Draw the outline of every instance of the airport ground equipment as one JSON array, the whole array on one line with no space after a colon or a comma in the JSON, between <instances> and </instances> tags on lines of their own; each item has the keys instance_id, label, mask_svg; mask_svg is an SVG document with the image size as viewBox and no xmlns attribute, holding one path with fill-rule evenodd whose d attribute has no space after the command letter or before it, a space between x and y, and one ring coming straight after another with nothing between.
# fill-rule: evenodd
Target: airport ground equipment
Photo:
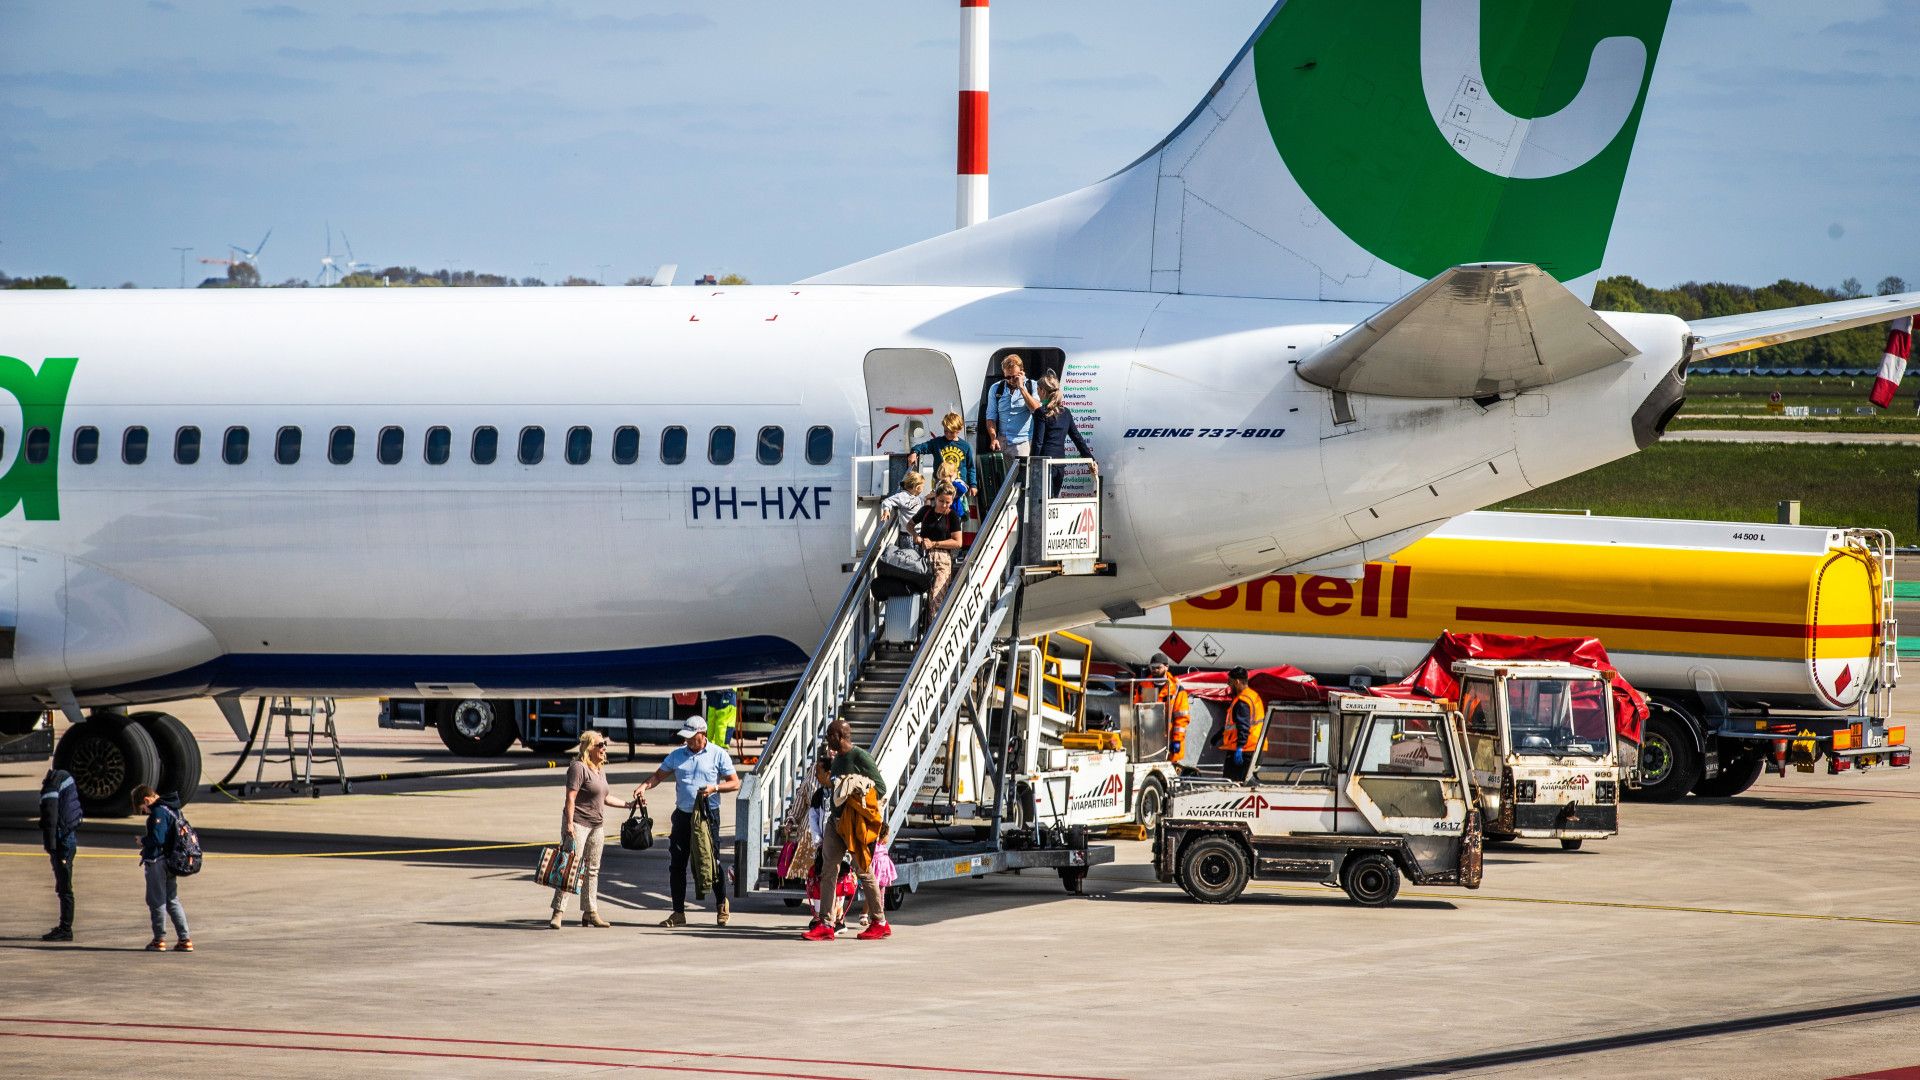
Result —
<instances>
[{"instance_id":1,"label":"airport ground equipment","mask_svg":"<svg viewBox=\"0 0 1920 1080\"><path fill-rule=\"evenodd\" d=\"M1555 514L1474 512L1456 517L1385 561L1367 563L1356 580L1310 575L1267 576L1096 628L1091 634L1102 656L1137 664L1163 649L1180 662L1210 667L1294 664L1332 684L1390 682L1409 672L1441 631L1590 636L1604 641L1615 665L1652 703L1639 766L1642 797L1665 801L1693 792L1716 797L1736 796L1766 771L1850 771L1911 762L1903 725L1889 722L1898 669L1892 536L1881 530Z\"/></svg>"},{"instance_id":2,"label":"airport ground equipment","mask_svg":"<svg viewBox=\"0 0 1920 1080\"><path fill-rule=\"evenodd\" d=\"M1025 818L1056 829L1106 830L1111 834L1147 839L1165 808L1175 773L1168 751L1164 712L1159 705L1131 703L1103 683L1090 684L1092 642L1074 633L1057 632L1021 645L1012 706L1014 739L1009 751L1015 768L1006 781ZM910 825L970 828L979 836L989 836L995 803L991 755L983 752L988 742L956 728L913 804ZM1005 687L993 684L987 694L989 713L1006 704Z\"/></svg>"},{"instance_id":3,"label":"airport ground equipment","mask_svg":"<svg viewBox=\"0 0 1920 1080\"><path fill-rule=\"evenodd\" d=\"M240 787L241 797L283 785L265 780L264 770L268 764L287 764L290 778L283 787L295 793L319 797L319 788L312 778L315 760L332 762L342 794L351 793L351 783L346 776L335 723L335 701L331 698L261 697L256 705L256 723L260 736L255 747L256 767L254 780ZM276 720L280 726L285 745L284 756L276 756L272 750Z\"/></svg>"},{"instance_id":4,"label":"airport ground equipment","mask_svg":"<svg viewBox=\"0 0 1920 1080\"><path fill-rule=\"evenodd\" d=\"M1031 578L1100 571L1099 480L1085 476L1055 499L1045 478L1054 470L1078 468L1085 463L1035 458L1010 469L990 501L945 597L916 645L888 641L885 600L873 595L880 547L894 541L890 530L856 525L855 544L863 544L838 609L756 765L744 775L736 803L736 878L738 891L786 892L795 903L798 897L773 875L787 811L835 719L850 723L856 742L869 748L887 785L882 811L899 880L887 898L895 907L922 884L1009 870L1051 868L1071 892L1079 892L1088 867L1112 860L1112 848L1087 844L1086 829L1040 819L1010 798L995 798L985 838L959 839L902 836L918 797L953 737L978 740L974 750L992 765L992 791L1012 792L1007 779L1016 765L1007 749L1017 737L1013 692L1003 694L996 709L987 700L989 686L1016 691L1021 643L1017 630L1024 587ZM855 462L855 491L885 494L888 483L860 483L859 470L874 463Z\"/></svg>"},{"instance_id":5,"label":"airport ground equipment","mask_svg":"<svg viewBox=\"0 0 1920 1080\"><path fill-rule=\"evenodd\" d=\"M1457 661L1451 668L1459 683L1458 708L1463 718L1471 772L1484 809L1484 833L1490 841L1523 838L1558 839L1564 849L1578 849L1584 841L1617 834L1622 772L1608 676L1602 672L1559 661Z\"/></svg>"},{"instance_id":6,"label":"airport ground equipment","mask_svg":"<svg viewBox=\"0 0 1920 1080\"><path fill-rule=\"evenodd\" d=\"M679 726L671 695L628 695L599 697L516 699L494 698L424 699L382 698L378 724L383 728L406 730L435 729L448 749L464 756L495 756L505 753L516 741L537 753L563 751L576 744L580 733L590 726L628 743L630 758L639 742L669 742Z\"/></svg>"},{"instance_id":7,"label":"airport ground equipment","mask_svg":"<svg viewBox=\"0 0 1920 1080\"><path fill-rule=\"evenodd\" d=\"M1171 803L1154 836L1154 862L1159 880L1177 883L1194 899L1204 903L1231 903L1255 878L1312 881L1342 888L1353 901L1367 906L1385 905L1397 895L1402 876L1420 885L1480 886L1482 864L1481 812L1467 771L1468 753L1460 715L1437 703L1333 692L1324 703L1297 702L1272 705L1245 781L1230 781L1217 773L1183 776L1176 782Z\"/></svg>"}]
</instances>

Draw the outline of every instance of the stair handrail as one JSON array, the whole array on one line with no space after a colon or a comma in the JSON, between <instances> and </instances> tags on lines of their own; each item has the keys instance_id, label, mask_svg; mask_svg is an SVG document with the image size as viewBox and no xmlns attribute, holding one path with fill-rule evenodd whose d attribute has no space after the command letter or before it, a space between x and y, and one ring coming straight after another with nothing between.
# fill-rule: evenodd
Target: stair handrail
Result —
<instances>
[{"instance_id":1,"label":"stair handrail","mask_svg":"<svg viewBox=\"0 0 1920 1080\"><path fill-rule=\"evenodd\" d=\"M880 528L872 536L831 620L752 770L744 775L736 803L736 888L741 891L757 888L770 842L799 787L828 726L838 715L880 630L881 603L872 597L870 585L882 550L895 537L894 528Z\"/></svg>"},{"instance_id":2,"label":"stair handrail","mask_svg":"<svg viewBox=\"0 0 1920 1080\"><path fill-rule=\"evenodd\" d=\"M956 718L965 696L961 689L990 657L995 635L1010 609L1014 587L1022 571L1022 526L1025 520L1024 470L1017 468L1009 472L915 656L871 750L877 766L889 785L883 813L889 835L900 830L936 755L931 747Z\"/></svg>"}]
</instances>

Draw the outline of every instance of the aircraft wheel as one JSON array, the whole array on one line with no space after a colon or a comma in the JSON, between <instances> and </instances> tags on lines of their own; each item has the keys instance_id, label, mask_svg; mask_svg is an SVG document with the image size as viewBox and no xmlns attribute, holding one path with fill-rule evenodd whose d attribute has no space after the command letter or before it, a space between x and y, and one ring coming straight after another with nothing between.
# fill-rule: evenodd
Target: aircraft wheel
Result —
<instances>
[{"instance_id":1,"label":"aircraft wheel","mask_svg":"<svg viewBox=\"0 0 1920 1080\"><path fill-rule=\"evenodd\" d=\"M85 813L93 817L118 817L132 815L131 792L140 785L155 785L162 775L159 752L145 728L122 715L97 712L81 723L73 726L61 737L54 754L54 766L73 775Z\"/></svg>"},{"instance_id":2,"label":"aircraft wheel","mask_svg":"<svg viewBox=\"0 0 1920 1080\"><path fill-rule=\"evenodd\" d=\"M1202 903L1221 904L1233 902L1244 891L1251 878L1250 858L1247 849L1237 838L1218 834L1201 836L1189 842L1180 855L1180 883L1189 896Z\"/></svg>"},{"instance_id":3,"label":"aircraft wheel","mask_svg":"<svg viewBox=\"0 0 1920 1080\"><path fill-rule=\"evenodd\" d=\"M1376 851L1348 859L1342 868L1340 876L1342 888L1353 901L1365 906L1381 906L1390 902L1397 896L1401 882L1399 870L1391 858Z\"/></svg>"},{"instance_id":4,"label":"aircraft wheel","mask_svg":"<svg viewBox=\"0 0 1920 1080\"><path fill-rule=\"evenodd\" d=\"M195 737L185 724L170 714L156 711L134 713L129 720L143 728L155 744L159 761L159 779L154 786L161 794L175 794L183 805L192 802L200 785L202 770L201 750Z\"/></svg>"},{"instance_id":5,"label":"aircraft wheel","mask_svg":"<svg viewBox=\"0 0 1920 1080\"><path fill-rule=\"evenodd\" d=\"M1164 783L1157 777L1151 777L1144 783L1139 799L1136 814L1136 822L1151 835L1164 815L1167 802L1167 792Z\"/></svg>"},{"instance_id":6,"label":"aircraft wheel","mask_svg":"<svg viewBox=\"0 0 1920 1080\"><path fill-rule=\"evenodd\" d=\"M1670 802L1681 798L1693 788L1700 774L1701 765L1686 714L1670 703L1657 700L1651 702L1652 709L1644 727L1640 758L1641 786L1638 793L1640 799L1653 802Z\"/></svg>"},{"instance_id":7,"label":"aircraft wheel","mask_svg":"<svg viewBox=\"0 0 1920 1080\"><path fill-rule=\"evenodd\" d=\"M1764 771L1766 762L1760 754L1742 754L1724 763L1718 776L1711 779L1702 778L1693 785L1695 795L1712 798L1731 798L1744 792L1756 783Z\"/></svg>"},{"instance_id":8,"label":"aircraft wheel","mask_svg":"<svg viewBox=\"0 0 1920 1080\"><path fill-rule=\"evenodd\" d=\"M466 699L461 701L436 703L436 727L443 742L451 752L463 756L490 757L502 755L512 746L518 735L517 727L507 702L487 699Z\"/></svg>"}]
</instances>

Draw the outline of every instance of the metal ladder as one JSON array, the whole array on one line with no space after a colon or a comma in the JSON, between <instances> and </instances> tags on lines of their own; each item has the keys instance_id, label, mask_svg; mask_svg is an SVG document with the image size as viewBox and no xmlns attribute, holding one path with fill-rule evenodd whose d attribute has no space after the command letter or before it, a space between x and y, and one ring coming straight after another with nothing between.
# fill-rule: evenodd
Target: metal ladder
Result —
<instances>
[{"instance_id":1,"label":"metal ladder","mask_svg":"<svg viewBox=\"0 0 1920 1080\"><path fill-rule=\"evenodd\" d=\"M331 698L262 697L256 707L256 725L261 733L254 781L241 789L242 797L281 784L264 780L264 770L267 764L288 764L289 771L288 789L295 793L318 797L319 791L312 778L315 759L333 762L342 793L350 793L351 785L346 775L335 722L335 701ZM284 756L272 755L273 729L277 718L287 747Z\"/></svg>"}]
</instances>

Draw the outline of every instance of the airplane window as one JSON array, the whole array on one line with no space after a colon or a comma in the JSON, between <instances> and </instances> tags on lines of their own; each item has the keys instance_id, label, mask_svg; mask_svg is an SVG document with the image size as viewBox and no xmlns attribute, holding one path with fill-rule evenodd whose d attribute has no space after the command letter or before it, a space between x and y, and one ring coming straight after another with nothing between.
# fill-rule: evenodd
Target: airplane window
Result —
<instances>
[{"instance_id":1,"label":"airplane window","mask_svg":"<svg viewBox=\"0 0 1920 1080\"><path fill-rule=\"evenodd\" d=\"M201 440L201 432L197 426L183 426L176 431L174 450L174 458L177 463L184 465L196 464L200 456Z\"/></svg>"},{"instance_id":2,"label":"airplane window","mask_svg":"<svg viewBox=\"0 0 1920 1080\"><path fill-rule=\"evenodd\" d=\"M129 426L123 434L122 458L124 463L130 465L139 465L144 463L148 455L149 441L149 432L145 426Z\"/></svg>"},{"instance_id":3,"label":"airplane window","mask_svg":"<svg viewBox=\"0 0 1920 1080\"><path fill-rule=\"evenodd\" d=\"M248 457L250 437L248 429L243 426L228 427L225 433L222 452L222 459L231 466L245 463Z\"/></svg>"},{"instance_id":4,"label":"airplane window","mask_svg":"<svg viewBox=\"0 0 1920 1080\"><path fill-rule=\"evenodd\" d=\"M730 464L733 459L735 443L735 430L730 426L718 426L710 430L708 457L711 463L717 465Z\"/></svg>"},{"instance_id":5,"label":"airplane window","mask_svg":"<svg viewBox=\"0 0 1920 1080\"><path fill-rule=\"evenodd\" d=\"M612 454L615 463L621 465L631 465L637 461L640 441L638 429L632 426L623 426L616 429Z\"/></svg>"},{"instance_id":6,"label":"airplane window","mask_svg":"<svg viewBox=\"0 0 1920 1080\"><path fill-rule=\"evenodd\" d=\"M677 425L665 428L662 432L660 455L663 464L676 465L683 463L686 457L687 433L685 428Z\"/></svg>"},{"instance_id":7,"label":"airplane window","mask_svg":"<svg viewBox=\"0 0 1920 1080\"><path fill-rule=\"evenodd\" d=\"M302 435L300 427L294 426L284 426L276 433L275 460L279 465L294 465L300 458Z\"/></svg>"},{"instance_id":8,"label":"airplane window","mask_svg":"<svg viewBox=\"0 0 1920 1080\"><path fill-rule=\"evenodd\" d=\"M492 464L497 458L498 432L494 426L480 426L474 430L471 442L471 459L475 464L484 465Z\"/></svg>"},{"instance_id":9,"label":"airplane window","mask_svg":"<svg viewBox=\"0 0 1920 1080\"><path fill-rule=\"evenodd\" d=\"M763 465L778 465L782 459L784 450L784 432L780 426L766 426L759 430L756 448L756 460Z\"/></svg>"},{"instance_id":10,"label":"airplane window","mask_svg":"<svg viewBox=\"0 0 1920 1080\"><path fill-rule=\"evenodd\" d=\"M431 465L445 465L450 458L451 438L450 428L443 426L433 426L428 429L425 438L425 461Z\"/></svg>"},{"instance_id":11,"label":"airplane window","mask_svg":"<svg viewBox=\"0 0 1920 1080\"><path fill-rule=\"evenodd\" d=\"M577 426L570 429L567 436L565 453L567 462L574 465L586 464L591 458L592 434L591 427Z\"/></svg>"},{"instance_id":12,"label":"airplane window","mask_svg":"<svg viewBox=\"0 0 1920 1080\"><path fill-rule=\"evenodd\" d=\"M82 426L75 430L73 446L73 457L76 464L92 464L97 460L99 447L99 433L97 428L92 426Z\"/></svg>"},{"instance_id":13,"label":"airplane window","mask_svg":"<svg viewBox=\"0 0 1920 1080\"><path fill-rule=\"evenodd\" d=\"M524 427L520 433L518 459L524 465L537 465L544 459L544 428L536 425Z\"/></svg>"},{"instance_id":14,"label":"airplane window","mask_svg":"<svg viewBox=\"0 0 1920 1080\"><path fill-rule=\"evenodd\" d=\"M50 437L47 427L36 426L28 430L26 437L25 456L29 464L40 464L47 461L50 451Z\"/></svg>"},{"instance_id":15,"label":"airplane window","mask_svg":"<svg viewBox=\"0 0 1920 1080\"><path fill-rule=\"evenodd\" d=\"M389 426L381 429L377 437L376 450L376 457L381 464L388 465L398 464L403 456L404 446L404 430L396 426Z\"/></svg>"},{"instance_id":16,"label":"airplane window","mask_svg":"<svg viewBox=\"0 0 1920 1080\"><path fill-rule=\"evenodd\" d=\"M826 465L832 460L832 428L825 426L816 426L809 429L806 442L806 461L812 465Z\"/></svg>"},{"instance_id":17,"label":"airplane window","mask_svg":"<svg viewBox=\"0 0 1920 1080\"><path fill-rule=\"evenodd\" d=\"M355 449L355 429L349 426L339 426L332 429L329 439L328 458L333 465L347 465L353 460Z\"/></svg>"}]
</instances>

